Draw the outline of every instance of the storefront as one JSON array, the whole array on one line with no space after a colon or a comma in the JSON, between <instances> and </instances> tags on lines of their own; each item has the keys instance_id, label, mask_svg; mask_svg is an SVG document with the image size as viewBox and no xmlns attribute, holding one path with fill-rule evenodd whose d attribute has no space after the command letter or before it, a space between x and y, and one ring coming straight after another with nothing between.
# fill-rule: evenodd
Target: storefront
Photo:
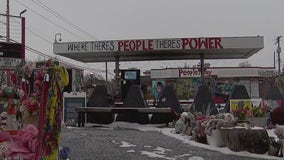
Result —
<instances>
[{"instance_id":1,"label":"storefront","mask_svg":"<svg viewBox=\"0 0 284 160\"><path fill-rule=\"evenodd\" d=\"M261 94L262 86L263 82L269 81L273 81L276 72L275 68L271 67L210 67L204 72L205 82L210 88L212 92L212 97L217 93L223 93L226 87L225 85L232 86L237 84L245 86L250 97L254 99L261 98ZM197 90L198 86L201 85L201 74L198 68L173 68L171 69L152 69L150 74L152 83L151 81L152 88L151 93L154 97L156 95L155 84L159 81L165 84L170 84L174 86L176 90L177 96L181 99L187 100L189 99L193 99Z\"/></svg>"}]
</instances>

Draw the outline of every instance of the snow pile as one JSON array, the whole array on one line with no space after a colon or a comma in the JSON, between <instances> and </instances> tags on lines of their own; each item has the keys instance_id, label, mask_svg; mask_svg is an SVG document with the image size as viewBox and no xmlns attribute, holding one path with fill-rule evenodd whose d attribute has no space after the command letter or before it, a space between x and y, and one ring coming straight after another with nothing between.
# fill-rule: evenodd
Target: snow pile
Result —
<instances>
[{"instance_id":1,"label":"snow pile","mask_svg":"<svg viewBox=\"0 0 284 160\"><path fill-rule=\"evenodd\" d=\"M108 124L109 127L120 128L125 128L136 129L142 131L154 131L159 132L167 136L175 138L183 142L184 143L197 147L220 152L224 154L228 154L232 155L249 157L256 158L271 159L276 160L280 160L284 159L280 157L270 156L267 154L262 154L264 155L258 154L250 153L246 151L239 152L235 152L231 150L227 147L223 147L221 148L209 145L203 144L193 141L189 139L190 137L186 135L178 134L176 134L174 128L160 128L158 127L162 125L150 125L152 124L147 125L143 125L132 123L120 122L116 122L109 125ZM166 159L170 158L170 160L171 160L171 157L164 157L163 154L159 154L154 150L153 152L145 151L144 150L142 154L147 155L150 157L157 156L157 158L162 158ZM269 137L276 137L275 133L274 135L274 130L267 130ZM191 157L190 160L203 160L203 158L199 157Z\"/></svg>"}]
</instances>

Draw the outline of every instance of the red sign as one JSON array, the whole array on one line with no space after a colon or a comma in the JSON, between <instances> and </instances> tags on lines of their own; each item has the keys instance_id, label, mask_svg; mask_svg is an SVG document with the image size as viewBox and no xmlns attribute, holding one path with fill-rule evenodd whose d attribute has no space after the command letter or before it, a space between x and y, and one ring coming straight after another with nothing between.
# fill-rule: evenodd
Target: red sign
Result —
<instances>
[{"instance_id":1,"label":"red sign","mask_svg":"<svg viewBox=\"0 0 284 160\"><path fill-rule=\"evenodd\" d=\"M201 75L201 71L200 73L199 69L179 69L179 77L183 78L184 77L200 77ZM207 70L204 72L204 76L210 77L209 76L211 75L212 71Z\"/></svg>"},{"instance_id":2,"label":"red sign","mask_svg":"<svg viewBox=\"0 0 284 160\"><path fill-rule=\"evenodd\" d=\"M118 41L118 51L145 51L154 50L153 46L153 42L155 41L151 40L126 40L124 41Z\"/></svg>"},{"instance_id":3,"label":"red sign","mask_svg":"<svg viewBox=\"0 0 284 160\"><path fill-rule=\"evenodd\" d=\"M183 38L182 41L182 49L218 49L223 48L221 44L221 38Z\"/></svg>"},{"instance_id":4,"label":"red sign","mask_svg":"<svg viewBox=\"0 0 284 160\"><path fill-rule=\"evenodd\" d=\"M192 50L203 49L207 50L208 49L219 49L226 48L225 38L217 37L208 37L206 38L186 38L164 39L144 39L122 40L96 41L92 42L92 41L81 42L61 43L55 43L55 52L60 52L58 53L65 52L63 53L76 52L82 53L87 52L110 52L108 51L114 52L119 51L123 52L123 51L127 52L138 51L149 51L172 50L184 50L188 49Z\"/></svg>"}]
</instances>

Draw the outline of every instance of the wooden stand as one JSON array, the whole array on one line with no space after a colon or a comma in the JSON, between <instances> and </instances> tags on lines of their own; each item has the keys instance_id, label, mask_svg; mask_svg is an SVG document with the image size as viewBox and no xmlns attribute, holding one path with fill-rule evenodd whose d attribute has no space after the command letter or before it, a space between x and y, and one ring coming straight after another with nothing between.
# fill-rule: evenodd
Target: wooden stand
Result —
<instances>
[{"instance_id":1,"label":"wooden stand","mask_svg":"<svg viewBox=\"0 0 284 160\"><path fill-rule=\"evenodd\" d=\"M237 128L223 128L222 127L221 132L224 138L225 144L227 147L233 151L247 151L253 153L259 154L263 154L267 152L269 149L269 138L267 133L265 129L256 128L248 129L247 129L243 127L239 127Z\"/></svg>"}]
</instances>

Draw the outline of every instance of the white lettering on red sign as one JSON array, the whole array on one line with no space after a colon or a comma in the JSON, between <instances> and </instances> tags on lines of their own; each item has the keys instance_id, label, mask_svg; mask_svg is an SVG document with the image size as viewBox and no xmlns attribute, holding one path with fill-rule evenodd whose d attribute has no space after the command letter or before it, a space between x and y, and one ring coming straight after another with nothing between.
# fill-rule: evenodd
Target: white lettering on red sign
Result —
<instances>
[{"instance_id":1,"label":"white lettering on red sign","mask_svg":"<svg viewBox=\"0 0 284 160\"><path fill-rule=\"evenodd\" d=\"M179 69L179 77L199 77L201 76L201 72L197 69ZM207 69L204 73L204 76L208 76L207 77L211 76L212 71L208 70Z\"/></svg>"}]
</instances>

